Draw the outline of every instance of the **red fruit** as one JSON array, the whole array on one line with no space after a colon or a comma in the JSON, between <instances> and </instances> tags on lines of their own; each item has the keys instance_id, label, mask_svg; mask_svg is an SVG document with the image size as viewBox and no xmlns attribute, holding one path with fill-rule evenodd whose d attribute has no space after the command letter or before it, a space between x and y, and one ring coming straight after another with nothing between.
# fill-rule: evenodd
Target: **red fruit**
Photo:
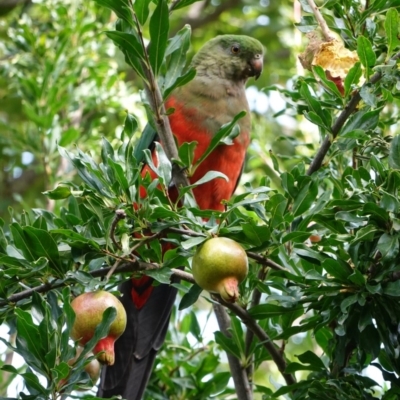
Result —
<instances>
[{"instance_id":1,"label":"red fruit","mask_svg":"<svg viewBox=\"0 0 400 400\"><path fill-rule=\"evenodd\" d=\"M110 366L114 364L114 343L122 334L126 327L126 312L121 302L113 295L105 291L92 292L85 293L75 298L71 303L71 305L76 315L75 321L70 334L72 339L78 340L80 345L84 346L93 336L96 328L101 322L104 311L109 307L113 307L117 310L117 315L110 327L108 335L97 343L93 351L99 361Z\"/></svg>"},{"instance_id":2,"label":"red fruit","mask_svg":"<svg viewBox=\"0 0 400 400\"><path fill-rule=\"evenodd\" d=\"M238 284L244 280L248 272L248 261L246 253L240 244L229 238L220 237L218 238L213 238L205 242L197 251L192 262L192 273L197 284L202 288L211 292L219 293L225 301L235 302L239 295Z\"/></svg>"}]
</instances>

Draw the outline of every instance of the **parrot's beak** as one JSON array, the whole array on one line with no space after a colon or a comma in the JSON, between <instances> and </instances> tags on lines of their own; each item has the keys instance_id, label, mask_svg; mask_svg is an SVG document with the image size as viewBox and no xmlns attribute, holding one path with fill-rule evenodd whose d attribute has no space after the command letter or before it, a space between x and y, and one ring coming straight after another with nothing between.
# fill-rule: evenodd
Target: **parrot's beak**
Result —
<instances>
[{"instance_id":1,"label":"parrot's beak","mask_svg":"<svg viewBox=\"0 0 400 400\"><path fill-rule=\"evenodd\" d=\"M251 76L254 76L255 80L257 80L261 74L263 69L263 59L261 54L257 54L256 56L249 61L249 64L252 72Z\"/></svg>"}]
</instances>

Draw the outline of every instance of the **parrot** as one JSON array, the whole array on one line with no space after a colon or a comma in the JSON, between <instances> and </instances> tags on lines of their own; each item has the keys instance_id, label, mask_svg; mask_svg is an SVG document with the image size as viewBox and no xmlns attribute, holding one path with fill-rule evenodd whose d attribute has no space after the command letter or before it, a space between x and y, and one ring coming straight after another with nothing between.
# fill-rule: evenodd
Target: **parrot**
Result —
<instances>
[{"instance_id":1,"label":"parrot","mask_svg":"<svg viewBox=\"0 0 400 400\"><path fill-rule=\"evenodd\" d=\"M165 102L165 108L174 110L168 116L172 132L179 146L186 142L197 142L194 154L194 163L205 153L213 137L220 129L222 125L229 123L242 111L247 112L238 122L240 131L231 144L220 143L199 165L189 180L193 184L210 171L222 172L228 179L214 179L199 185L192 190L199 209L221 211L225 210L224 200L229 200L234 193L243 169L246 151L250 143L250 134L251 126L250 111L245 91L246 83L249 77L258 78L262 72L264 48L260 41L248 36L227 34L218 36L206 42L193 58L191 64L196 71L195 77L186 84L175 89ZM127 312L127 326L125 332L115 343L115 365L103 367L97 397L108 398L118 394L128 400L141 400L151 375L155 358L165 339L172 309L178 289L170 285L160 284L154 287L152 278L144 276L130 279L120 284L121 300ZM151 137L151 128L145 128L143 137L150 143L155 140L156 132ZM157 179L156 173L147 165L143 166L142 177L149 173L152 179ZM157 156L154 150L151 157L157 166ZM145 190L140 196L146 196Z\"/></svg>"}]
</instances>

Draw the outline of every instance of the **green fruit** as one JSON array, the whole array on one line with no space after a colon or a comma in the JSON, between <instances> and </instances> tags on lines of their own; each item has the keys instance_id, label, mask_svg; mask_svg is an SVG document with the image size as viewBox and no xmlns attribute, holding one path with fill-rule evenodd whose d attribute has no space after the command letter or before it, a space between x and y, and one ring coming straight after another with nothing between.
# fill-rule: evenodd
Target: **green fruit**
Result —
<instances>
[{"instance_id":1,"label":"green fruit","mask_svg":"<svg viewBox=\"0 0 400 400\"><path fill-rule=\"evenodd\" d=\"M108 307L113 307L117 310L117 315L110 327L108 335L97 343L93 351L100 362L109 365L113 365L115 360L114 351L114 343L122 334L126 327L126 312L121 302L113 295L105 291L91 292L85 293L75 298L71 303L71 305L76 315L75 321L70 334L72 339L79 341L79 344L83 346L93 337L96 327L100 324L104 312Z\"/></svg>"},{"instance_id":2,"label":"green fruit","mask_svg":"<svg viewBox=\"0 0 400 400\"><path fill-rule=\"evenodd\" d=\"M203 289L212 292L219 293L225 301L235 302L239 295L238 284L244 280L248 272L248 261L246 253L240 244L231 239L222 237L209 239L202 245L198 249L193 258L192 265L192 273L197 284Z\"/></svg>"}]
</instances>

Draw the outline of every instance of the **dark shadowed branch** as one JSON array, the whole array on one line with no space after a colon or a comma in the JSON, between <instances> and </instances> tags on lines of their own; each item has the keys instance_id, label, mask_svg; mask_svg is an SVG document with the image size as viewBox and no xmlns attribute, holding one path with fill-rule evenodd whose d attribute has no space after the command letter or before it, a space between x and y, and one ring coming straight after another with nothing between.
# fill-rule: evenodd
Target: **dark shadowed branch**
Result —
<instances>
[{"instance_id":1,"label":"dark shadowed branch","mask_svg":"<svg viewBox=\"0 0 400 400\"><path fill-rule=\"evenodd\" d=\"M235 387L236 393L238 398L242 400L252 400L252 392L246 372L246 370L239 359L233 355L228 352L226 352ZM213 307L218 323L220 330L225 336L230 337L232 336L230 331L231 323L230 317L227 313L225 308L220 304L214 303Z\"/></svg>"}]
</instances>

